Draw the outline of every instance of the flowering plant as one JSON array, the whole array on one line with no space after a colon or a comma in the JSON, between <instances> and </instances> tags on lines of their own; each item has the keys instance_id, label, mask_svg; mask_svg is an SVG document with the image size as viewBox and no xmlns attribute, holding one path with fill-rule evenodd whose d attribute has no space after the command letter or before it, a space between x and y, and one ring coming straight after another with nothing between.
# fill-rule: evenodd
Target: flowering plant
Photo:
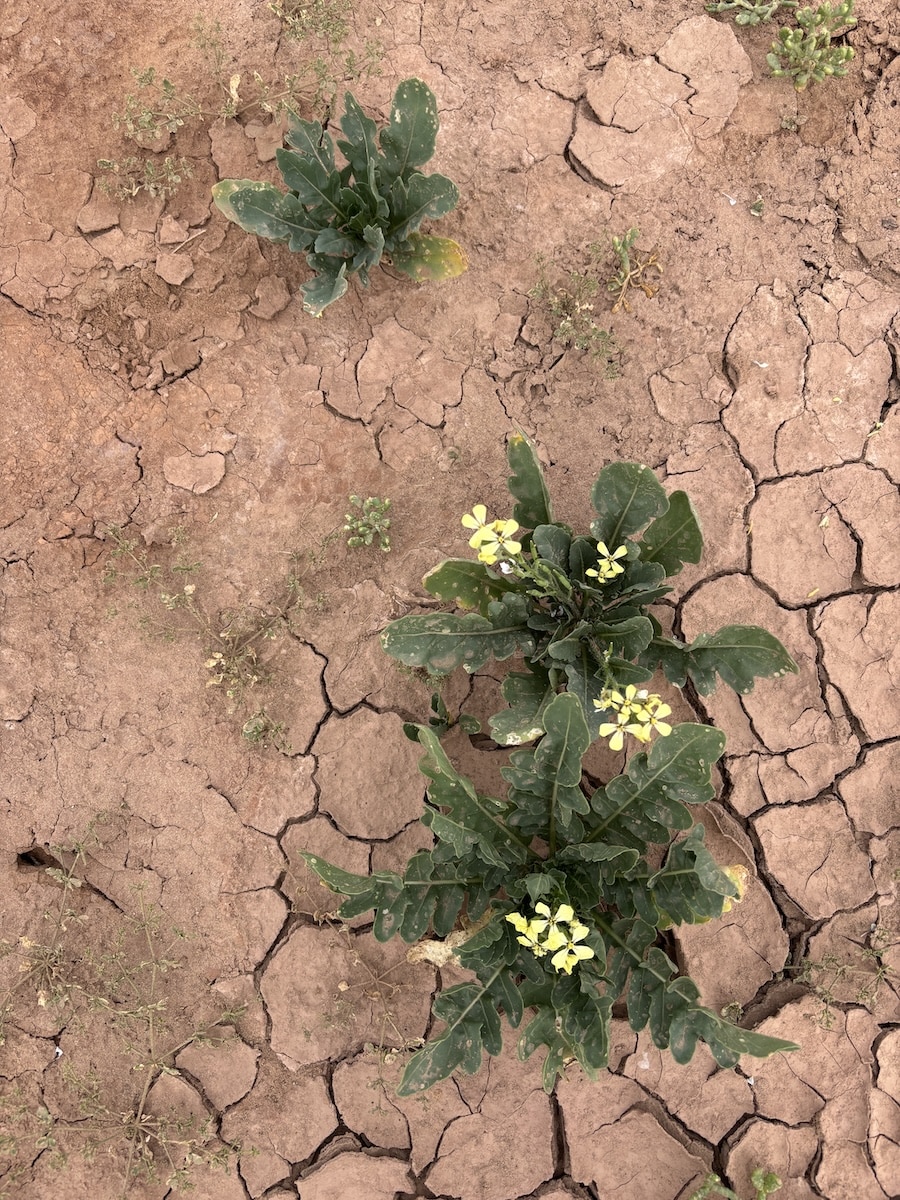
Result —
<instances>
[{"instance_id":1,"label":"flowering plant","mask_svg":"<svg viewBox=\"0 0 900 1200\"><path fill-rule=\"evenodd\" d=\"M408 725L407 732L426 751L420 767L429 781L422 820L435 837L434 847L414 854L404 872L355 876L306 853L307 863L331 889L347 897L339 913L346 918L374 909L374 936L415 942L432 932L475 977L438 993L433 1010L446 1028L412 1056L401 1081L400 1094L418 1094L455 1070L477 1071L484 1051L501 1051L500 1010L515 1028L531 1013L517 1044L522 1058L546 1046L543 1076L547 1091L573 1058L592 1077L607 1065L612 1006L622 998L635 1031L649 1026L654 1044L686 1063L701 1039L721 1066L734 1066L743 1052L760 1057L795 1046L736 1026L700 1004L699 990L664 951L663 933L676 923L714 920L741 898L746 882L739 868L718 868L686 806L712 799L711 767L724 751L724 735L706 724L668 724L671 707L643 686L658 668L678 687L690 677L703 695L714 688L717 675L738 691L749 692L756 678L797 670L780 642L760 628L732 625L687 644L666 634L647 607L671 590L663 581L700 557L703 539L689 499L682 491L668 496L648 468L626 463L603 468L591 493L597 517L584 537L555 520L534 448L517 434L509 440L510 489L516 501L512 518L491 520L481 503L462 519L478 560L448 559L424 578L434 596L471 612L414 614L390 623L381 638L386 652L407 664L440 673L522 653L527 671L508 673L501 688L507 706L489 720L494 741L515 748L501 773L509 786L505 800L483 795L451 763L439 740L450 724L437 696L430 725ZM619 776L596 788L583 771L582 758L597 737L636 750Z\"/></svg>"}]
</instances>

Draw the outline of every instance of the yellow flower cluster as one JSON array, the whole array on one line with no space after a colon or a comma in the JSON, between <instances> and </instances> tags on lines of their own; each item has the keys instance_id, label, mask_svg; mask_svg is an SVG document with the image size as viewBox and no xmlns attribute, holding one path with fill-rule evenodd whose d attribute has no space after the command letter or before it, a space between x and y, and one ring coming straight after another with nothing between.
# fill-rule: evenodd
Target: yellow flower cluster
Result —
<instances>
[{"instance_id":1,"label":"yellow flower cluster","mask_svg":"<svg viewBox=\"0 0 900 1200\"><path fill-rule=\"evenodd\" d=\"M485 505L475 504L471 514L463 515L461 522L465 528L475 531L469 541L469 546L478 550L478 560L488 565L492 565L501 560L517 556L521 551L521 543L513 539L520 527L514 520L501 520L487 521L487 511Z\"/></svg>"},{"instance_id":2,"label":"yellow flower cluster","mask_svg":"<svg viewBox=\"0 0 900 1200\"><path fill-rule=\"evenodd\" d=\"M671 733L671 726L663 720L673 710L657 695L648 693L646 689L637 689L635 685L628 685L623 694L615 690L604 689L599 699L593 701L594 707L601 711L613 710L616 720L599 725L599 735L604 738L609 737L610 750L617 751L623 748L625 732L630 734L643 744L649 743L653 731L664 737Z\"/></svg>"},{"instance_id":3,"label":"yellow flower cluster","mask_svg":"<svg viewBox=\"0 0 900 1200\"><path fill-rule=\"evenodd\" d=\"M530 920L518 911L507 915L505 919L513 925L519 935L517 941L530 949L538 958L550 954L552 967L569 975L577 963L594 957L594 950L580 944L589 934L589 928L576 918L573 908L567 904L561 904L553 914L545 903L537 903L534 910L538 915Z\"/></svg>"},{"instance_id":4,"label":"yellow flower cluster","mask_svg":"<svg viewBox=\"0 0 900 1200\"><path fill-rule=\"evenodd\" d=\"M590 568L585 571L585 575L595 578L602 583L608 582L624 572L624 567L617 560L627 556L627 549L626 545L620 545L615 551L611 552L603 541L599 541L597 548L599 557L596 569Z\"/></svg>"}]
</instances>

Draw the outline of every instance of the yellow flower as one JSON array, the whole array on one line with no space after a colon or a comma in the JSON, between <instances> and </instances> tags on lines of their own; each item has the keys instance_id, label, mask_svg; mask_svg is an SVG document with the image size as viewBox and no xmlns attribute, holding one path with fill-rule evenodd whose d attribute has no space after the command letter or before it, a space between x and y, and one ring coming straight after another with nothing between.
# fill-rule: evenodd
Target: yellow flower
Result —
<instances>
[{"instance_id":1,"label":"yellow flower","mask_svg":"<svg viewBox=\"0 0 900 1200\"><path fill-rule=\"evenodd\" d=\"M588 936L589 930L584 924L574 921L570 926L570 935L563 946L551 957L551 963L557 971L563 971L567 974L571 974L572 968L580 961L584 961L594 957L594 951L588 947L576 944Z\"/></svg>"},{"instance_id":2,"label":"yellow flower","mask_svg":"<svg viewBox=\"0 0 900 1200\"><path fill-rule=\"evenodd\" d=\"M521 544L512 537L519 529L518 523L513 520L496 520L492 522L487 522L487 511L485 505L475 504L471 514L465 514L460 520L465 528L475 530L469 541L469 546L479 551L478 560L488 565L492 565L501 559L517 556L521 551Z\"/></svg>"},{"instance_id":3,"label":"yellow flower","mask_svg":"<svg viewBox=\"0 0 900 1200\"><path fill-rule=\"evenodd\" d=\"M597 568L586 569L585 574L598 579L601 583L607 582L624 573L624 567L616 560L627 556L628 551L626 545L620 545L614 552L610 551L604 542L600 541L597 546L598 556Z\"/></svg>"},{"instance_id":4,"label":"yellow flower","mask_svg":"<svg viewBox=\"0 0 900 1200\"><path fill-rule=\"evenodd\" d=\"M594 707L603 712L611 710L615 713L615 721L602 724L599 728L599 736L610 739L610 749L616 752L622 749L626 731L644 745L649 743L651 731L663 736L670 734L672 727L662 719L671 714L672 709L655 694L649 694L646 689L639 689L630 683L623 694L611 689L604 689L599 698L593 700Z\"/></svg>"},{"instance_id":5,"label":"yellow flower","mask_svg":"<svg viewBox=\"0 0 900 1200\"><path fill-rule=\"evenodd\" d=\"M512 924L518 933L517 942L531 949L536 956L541 957L546 953L548 948L541 943L540 936L547 927L548 922L543 920L529 920L521 914L516 912L507 915L505 919Z\"/></svg>"},{"instance_id":6,"label":"yellow flower","mask_svg":"<svg viewBox=\"0 0 900 1200\"><path fill-rule=\"evenodd\" d=\"M467 513L461 519L462 525L466 528L475 530L479 532L483 529L488 527L487 518L487 511L485 506L481 504L477 504L473 506L472 514ZM475 539L473 538L469 545L473 545Z\"/></svg>"}]
</instances>

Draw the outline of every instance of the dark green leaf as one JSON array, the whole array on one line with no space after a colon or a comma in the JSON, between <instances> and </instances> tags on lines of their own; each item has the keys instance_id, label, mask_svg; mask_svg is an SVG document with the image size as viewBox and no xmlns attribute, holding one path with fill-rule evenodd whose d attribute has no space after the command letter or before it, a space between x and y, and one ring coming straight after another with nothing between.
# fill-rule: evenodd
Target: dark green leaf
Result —
<instances>
[{"instance_id":1,"label":"dark green leaf","mask_svg":"<svg viewBox=\"0 0 900 1200\"><path fill-rule=\"evenodd\" d=\"M319 161L306 158L295 152L279 148L276 153L279 168L288 187L296 193L302 204L311 209L322 209L343 220L345 215L338 202L341 185L339 172L332 170L329 174L325 174Z\"/></svg>"},{"instance_id":2,"label":"dark green leaf","mask_svg":"<svg viewBox=\"0 0 900 1200\"><path fill-rule=\"evenodd\" d=\"M390 190L389 205L391 216L390 228L385 233L388 252L393 254L425 220L436 220L450 212L458 204L459 194L457 187L447 178L439 174L424 175L416 171L405 182L401 179L395 180Z\"/></svg>"},{"instance_id":3,"label":"dark green leaf","mask_svg":"<svg viewBox=\"0 0 900 1200\"><path fill-rule=\"evenodd\" d=\"M789 672L796 673L799 668L779 641L765 630L754 626L731 625L722 628L714 634L702 634L688 647L688 670L702 695L709 694L715 687L715 676L717 672L725 683L738 693L745 694L751 692L756 677L780 677Z\"/></svg>"},{"instance_id":4,"label":"dark green leaf","mask_svg":"<svg viewBox=\"0 0 900 1200\"><path fill-rule=\"evenodd\" d=\"M431 782L427 791L432 804L442 811L430 809L423 814L422 820L440 840L451 843L459 857L475 850L485 862L501 866L526 860L528 853L526 844L507 827L508 803L479 795L471 781L459 774L452 765L433 730L420 726L419 740L426 752L419 767Z\"/></svg>"},{"instance_id":5,"label":"dark green leaf","mask_svg":"<svg viewBox=\"0 0 900 1200\"><path fill-rule=\"evenodd\" d=\"M438 994L433 1006L435 1015L447 1024L446 1030L411 1057L398 1088L398 1096L411 1096L419 1094L450 1075L458 1067L469 1073L477 1071L481 1063L483 1049L495 1056L502 1050L501 1026L497 1008L501 1004L508 1016L521 1013L521 1003L513 998L512 991L515 987L504 968L496 968L485 983L461 983Z\"/></svg>"},{"instance_id":6,"label":"dark green leaf","mask_svg":"<svg viewBox=\"0 0 900 1200\"><path fill-rule=\"evenodd\" d=\"M653 519L662 515L668 510L668 501L665 492L648 467L633 463L613 463L601 470L592 490L592 503L599 516L591 525L592 534L600 541L604 542L611 552L615 551L625 538L640 531Z\"/></svg>"},{"instance_id":7,"label":"dark green leaf","mask_svg":"<svg viewBox=\"0 0 900 1200\"><path fill-rule=\"evenodd\" d=\"M554 524L541 524L534 528L532 536L534 550L540 558L567 572L569 567L569 553L571 545L571 534L562 526Z\"/></svg>"},{"instance_id":8,"label":"dark green leaf","mask_svg":"<svg viewBox=\"0 0 900 1200\"><path fill-rule=\"evenodd\" d=\"M543 722L546 733L537 746L534 759L535 768L539 774L563 788L574 788L580 783L582 774L581 761L591 742L590 735L577 698L565 692L554 697L544 710ZM583 811L587 811L586 800Z\"/></svg>"},{"instance_id":9,"label":"dark green leaf","mask_svg":"<svg viewBox=\"0 0 900 1200\"><path fill-rule=\"evenodd\" d=\"M224 180L213 188L214 201L224 214L246 231L276 241L287 241L291 250L302 251L311 246L321 227L321 223L312 219L295 196L283 193L272 185L243 180Z\"/></svg>"},{"instance_id":10,"label":"dark green leaf","mask_svg":"<svg viewBox=\"0 0 900 1200\"><path fill-rule=\"evenodd\" d=\"M593 633L596 640L610 648L612 653L627 660L637 658L650 643L653 637L653 627L648 617L636 615L618 622L594 622Z\"/></svg>"},{"instance_id":11,"label":"dark green leaf","mask_svg":"<svg viewBox=\"0 0 900 1200\"><path fill-rule=\"evenodd\" d=\"M323 127L319 122L301 120L293 111L288 110L288 131L286 137L288 145L299 151L302 156L318 165L324 179L334 170L334 147L330 136L324 132Z\"/></svg>"},{"instance_id":12,"label":"dark green leaf","mask_svg":"<svg viewBox=\"0 0 900 1200\"><path fill-rule=\"evenodd\" d=\"M341 128L345 140L339 140L337 145L349 163L357 180L367 180L373 171L378 159L376 144L376 124L371 118L367 117L358 103L350 92L345 92L345 112L340 121Z\"/></svg>"},{"instance_id":13,"label":"dark green leaf","mask_svg":"<svg viewBox=\"0 0 900 1200\"><path fill-rule=\"evenodd\" d=\"M552 523L552 506L534 446L523 434L517 433L510 435L507 445L507 458L511 473L508 482L510 493L518 501L513 510L513 517L525 530L533 530L539 525Z\"/></svg>"},{"instance_id":14,"label":"dark green leaf","mask_svg":"<svg viewBox=\"0 0 900 1200\"><path fill-rule=\"evenodd\" d=\"M345 294L348 285L346 277L347 269L345 262L335 271L337 260L311 255L307 259L317 272L315 277L303 285L302 290L304 298L304 310L316 317L320 316L324 309Z\"/></svg>"},{"instance_id":15,"label":"dark green leaf","mask_svg":"<svg viewBox=\"0 0 900 1200\"><path fill-rule=\"evenodd\" d=\"M533 646L533 640L525 625L526 614L523 600L511 593L500 602L493 602L488 606L489 618L473 613L463 615L439 614L411 615L390 623L382 635L382 645L386 653L407 665L423 667L435 673L448 673L461 665L470 673L477 670L492 657L498 660L508 658L518 650L527 653Z\"/></svg>"},{"instance_id":16,"label":"dark green leaf","mask_svg":"<svg viewBox=\"0 0 900 1200\"><path fill-rule=\"evenodd\" d=\"M568 846L562 849L556 857L558 861L573 862L615 862L617 870L627 871L636 864L640 856L636 849L601 843L582 843Z\"/></svg>"},{"instance_id":17,"label":"dark green leaf","mask_svg":"<svg viewBox=\"0 0 900 1200\"><path fill-rule=\"evenodd\" d=\"M511 672L505 677L501 689L504 698L510 707L491 717L489 722L492 736L499 745L516 746L531 742L543 734L542 715L545 706L554 695L547 672L539 668L533 668L529 674Z\"/></svg>"},{"instance_id":18,"label":"dark green leaf","mask_svg":"<svg viewBox=\"0 0 900 1200\"><path fill-rule=\"evenodd\" d=\"M315 254L320 254L345 258L350 258L356 254L359 248L359 243L358 239L341 234L337 230L329 228L320 232L316 238L314 245Z\"/></svg>"},{"instance_id":19,"label":"dark green leaf","mask_svg":"<svg viewBox=\"0 0 900 1200\"><path fill-rule=\"evenodd\" d=\"M671 637L662 636L658 633L639 657L639 662L651 672L661 667L668 681L679 687L683 687L686 681L689 667L689 652L685 644Z\"/></svg>"},{"instance_id":20,"label":"dark green leaf","mask_svg":"<svg viewBox=\"0 0 900 1200\"><path fill-rule=\"evenodd\" d=\"M474 609L486 618L489 603L502 598L505 593L516 590L516 583L510 579L492 574L484 563L467 559L447 559L426 574L422 582L430 594L445 602L463 609Z\"/></svg>"},{"instance_id":21,"label":"dark green leaf","mask_svg":"<svg viewBox=\"0 0 900 1200\"><path fill-rule=\"evenodd\" d=\"M685 492L677 491L669 495L669 509L665 514L652 522L642 536L640 545L642 561L659 563L664 567L666 576L672 576L678 573L685 563L699 563L703 548L703 537L693 505Z\"/></svg>"},{"instance_id":22,"label":"dark green leaf","mask_svg":"<svg viewBox=\"0 0 900 1200\"><path fill-rule=\"evenodd\" d=\"M434 95L424 82L410 77L399 84L393 98L389 123L380 133L380 143L384 161L383 169L386 179L405 178L411 169L425 164L433 155L439 126L436 101Z\"/></svg>"}]
</instances>

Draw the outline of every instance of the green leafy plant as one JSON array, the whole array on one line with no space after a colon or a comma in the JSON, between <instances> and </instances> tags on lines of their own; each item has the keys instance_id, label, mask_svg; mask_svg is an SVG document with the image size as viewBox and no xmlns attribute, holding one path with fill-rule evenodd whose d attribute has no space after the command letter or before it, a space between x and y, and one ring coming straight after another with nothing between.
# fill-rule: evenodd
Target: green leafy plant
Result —
<instances>
[{"instance_id":1,"label":"green leafy plant","mask_svg":"<svg viewBox=\"0 0 900 1200\"><path fill-rule=\"evenodd\" d=\"M677 923L714 920L740 898L745 882L740 869L716 866L687 807L713 799L712 767L724 750L725 736L707 724L667 724L670 706L643 687L658 667L679 688L690 678L702 695L713 691L717 676L743 694L759 678L797 670L781 643L760 628L732 625L686 643L666 633L647 607L672 590L663 581L700 557L703 539L688 497L681 491L668 496L648 468L624 462L602 469L591 494L596 516L588 535L577 535L555 518L534 448L518 433L507 445L514 517L491 521L480 503L462 519L479 560L449 559L426 576L423 584L435 597L469 612L411 614L389 624L382 637L385 651L404 665L440 674L522 654L526 670L509 672L500 689L507 706L489 721L494 741L515 748L501 772L509 787L505 799L483 795L449 760L439 738L451 722L434 702L429 726L408 724L407 734L422 745L428 798L421 820L434 836L434 848L415 853L404 871L355 876L306 853L305 860L330 889L347 897L339 913L346 918L374 909L375 938L437 939L422 956L438 962L451 958L475 976L438 994L433 1011L446 1028L410 1059L401 1082L400 1094L418 1094L456 1070L477 1071L484 1053L501 1052L501 1010L514 1028L531 1012L517 1045L523 1059L544 1045L543 1081L548 1091L572 1059L592 1078L607 1065L612 1005L624 998L631 1026L686 1063L701 1039L721 1066L734 1066L742 1053L763 1056L795 1046L736 1026L700 1004L698 989L666 952L665 931ZM583 770L582 759L598 735L617 751L627 739L642 748L606 786L598 786Z\"/></svg>"},{"instance_id":2,"label":"green leafy plant","mask_svg":"<svg viewBox=\"0 0 900 1200\"><path fill-rule=\"evenodd\" d=\"M742 1200L731 1188L724 1185L720 1177L714 1173L710 1173L699 1187L688 1200L706 1200L711 1196L718 1196L726 1200ZM754 1200L765 1200L768 1196L781 1189L782 1181L777 1175L762 1168L756 1168L751 1172L750 1181L755 1190Z\"/></svg>"},{"instance_id":3,"label":"green leafy plant","mask_svg":"<svg viewBox=\"0 0 900 1200\"><path fill-rule=\"evenodd\" d=\"M352 548L371 546L376 537L381 551L389 552L391 548L389 533L391 520L388 515L391 505L390 499L386 498L369 497L364 500L359 496L350 494L349 503L355 511L345 514L346 523L343 527L343 532L351 534L347 539L347 545Z\"/></svg>"},{"instance_id":4,"label":"green leafy plant","mask_svg":"<svg viewBox=\"0 0 900 1200\"><path fill-rule=\"evenodd\" d=\"M799 28L781 28L766 61L775 77L791 77L796 91L804 90L810 82L820 82L830 77L844 77L854 54L852 47L846 45L832 46L832 39L856 25L856 19L853 15L854 0L843 0L838 4L824 3L815 8L800 8L795 13Z\"/></svg>"},{"instance_id":5,"label":"green leafy plant","mask_svg":"<svg viewBox=\"0 0 900 1200\"><path fill-rule=\"evenodd\" d=\"M640 235L640 231L632 226L622 237L611 237L614 258L617 265L615 272L607 282L607 290L614 295L612 309L614 313L623 308L626 313L631 311L628 301L629 289L638 288L649 298L654 298L659 287L651 285L645 277L645 272L652 269L658 276L662 274L662 268L658 263L656 250L644 255L635 252L635 245Z\"/></svg>"},{"instance_id":6,"label":"green leafy plant","mask_svg":"<svg viewBox=\"0 0 900 1200\"><path fill-rule=\"evenodd\" d=\"M706 4L706 11L711 13L734 12L735 23L740 26L755 26L772 19L781 8L794 9L798 8L798 0L721 0L721 2Z\"/></svg>"},{"instance_id":7,"label":"green leafy plant","mask_svg":"<svg viewBox=\"0 0 900 1200\"><path fill-rule=\"evenodd\" d=\"M548 276L549 267L544 257L538 257L539 278L528 296L545 304L554 322L552 334L554 339L578 350L587 351L596 359L604 360L606 378L616 378L618 374L618 347L612 333L597 324L594 314L594 300L600 288L600 283L593 272L569 272L564 283L553 283ZM592 265L605 256L605 250L598 242L588 247Z\"/></svg>"},{"instance_id":8,"label":"green leafy plant","mask_svg":"<svg viewBox=\"0 0 900 1200\"><path fill-rule=\"evenodd\" d=\"M213 189L214 201L226 217L248 232L287 244L292 251L304 252L315 277L303 286L304 308L315 317L347 291L348 277L356 275L365 287L371 270L386 255L394 268L418 281L450 278L463 273L467 264L462 248L452 240L418 232L422 221L438 219L452 210L458 202L458 190L450 180L439 174L424 175L419 169L433 156L438 128L436 98L423 81L413 78L402 81L394 93L389 122L376 137L376 126L348 91L345 96L345 111L340 123L343 139L336 143L347 164L336 166L334 141L319 122L307 121L289 113L288 146L277 151L277 162L289 191L283 192L270 183L232 179L220 181Z\"/></svg>"}]
</instances>

